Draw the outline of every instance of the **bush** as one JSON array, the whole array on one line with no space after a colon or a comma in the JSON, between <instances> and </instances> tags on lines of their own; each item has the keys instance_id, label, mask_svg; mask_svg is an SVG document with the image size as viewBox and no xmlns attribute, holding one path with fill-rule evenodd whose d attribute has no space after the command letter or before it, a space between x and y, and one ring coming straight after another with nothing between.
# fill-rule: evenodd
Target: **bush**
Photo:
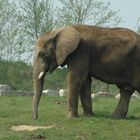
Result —
<instances>
[{"instance_id":1,"label":"bush","mask_svg":"<svg viewBox=\"0 0 140 140\"><path fill-rule=\"evenodd\" d=\"M23 62L14 62L0 61L0 72L1 70L0 77L0 83L2 84L6 84L10 86L12 90L19 90L17 89L26 90L30 90L32 87L32 67Z\"/></svg>"},{"instance_id":2,"label":"bush","mask_svg":"<svg viewBox=\"0 0 140 140\"><path fill-rule=\"evenodd\" d=\"M32 70L32 66L20 61L16 62L14 62L0 61L0 84L6 84L10 86L12 90L33 90ZM45 80L44 88L58 89L66 87L66 68L62 69L58 68L52 74L48 74L47 72Z\"/></svg>"},{"instance_id":3,"label":"bush","mask_svg":"<svg viewBox=\"0 0 140 140\"><path fill-rule=\"evenodd\" d=\"M6 84L10 86L12 90L33 90L32 70L32 66L31 65L27 65L26 63L18 61L19 62L14 62L0 61L0 84ZM44 89L61 89L61 88L65 89L66 87L66 82L67 68L58 68L51 74L47 73L45 79ZM93 79L92 86L92 92L97 93L95 92L103 91L107 91L107 90L111 93L118 93L118 91L116 87L111 85L107 86L108 85L95 79ZM107 88L108 86L108 90Z\"/></svg>"}]
</instances>

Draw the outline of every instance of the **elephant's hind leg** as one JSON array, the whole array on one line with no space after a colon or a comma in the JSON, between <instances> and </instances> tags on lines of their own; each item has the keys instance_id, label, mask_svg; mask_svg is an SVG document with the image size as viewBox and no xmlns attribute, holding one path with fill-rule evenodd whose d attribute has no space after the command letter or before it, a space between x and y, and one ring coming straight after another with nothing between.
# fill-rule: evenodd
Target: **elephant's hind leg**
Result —
<instances>
[{"instance_id":1,"label":"elephant's hind leg","mask_svg":"<svg viewBox=\"0 0 140 140\"><path fill-rule=\"evenodd\" d=\"M84 115L87 116L93 116L94 114L92 111L92 107L91 92L91 77L88 77L88 78L85 84L84 84L80 93L80 97L82 106L84 111Z\"/></svg>"},{"instance_id":2,"label":"elephant's hind leg","mask_svg":"<svg viewBox=\"0 0 140 140\"><path fill-rule=\"evenodd\" d=\"M125 86L119 87L121 86L118 86L120 90L120 99L118 104L113 114L111 115L115 118L125 118L127 114L129 106L130 98L131 100L131 95L133 94L134 90L132 87Z\"/></svg>"}]
</instances>

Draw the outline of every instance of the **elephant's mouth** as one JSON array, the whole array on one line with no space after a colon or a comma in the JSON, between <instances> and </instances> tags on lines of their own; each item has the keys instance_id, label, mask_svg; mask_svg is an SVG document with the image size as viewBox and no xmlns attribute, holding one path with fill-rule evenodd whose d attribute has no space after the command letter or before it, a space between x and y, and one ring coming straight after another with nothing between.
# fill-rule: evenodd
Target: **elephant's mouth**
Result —
<instances>
[{"instance_id":1,"label":"elephant's mouth","mask_svg":"<svg viewBox=\"0 0 140 140\"><path fill-rule=\"evenodd\" d=\"M38 80L40 80L45 76L46 72L50 71L49 70L49 66L47 69L46 67L42 69L42 70L38 75Z\"/></svg>"},{"instance_id":2,"label":"elephant's mouth","mask_svg":"<svg viewBox=\"0 0 140 140\"><path fill-rule=\"evenodd\" d=\"M48 65L44 67L43 68L41 72L39 73L38 78L39 80L43 78L47 72L51 73L58 67L57 63L53 62L55 63L52 63L51 66L48 62Z\"/></svg>"},{"instance_id":3,"label":"elephant's mouth","mask_svg":"<svg viewBox=\"0 0 140 140\"><path fill-rule=\"evenodd\" d=\"M41 70L42 69L40 73L38 74L38 78L39 80L43 78L45 76L46 72L48 72L50 69L50 64L48 63L44 63L43 62L42 66Z\"/></svg>"}]
</instances>

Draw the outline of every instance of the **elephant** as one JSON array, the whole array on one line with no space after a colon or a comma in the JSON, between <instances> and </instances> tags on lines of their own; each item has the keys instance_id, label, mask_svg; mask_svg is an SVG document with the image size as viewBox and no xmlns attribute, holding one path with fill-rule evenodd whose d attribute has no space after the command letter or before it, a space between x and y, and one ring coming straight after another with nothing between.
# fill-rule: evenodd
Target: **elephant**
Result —
<instances>
[{"instance_id":1,"label":"elephant","mask_svg":"<svg viewBox=\"0 0 140 140\"><path fill-rule=\"evenodd\" d=\"M115 84L119 88L121 97L117 106L115 110L112 114L113 117L118 118L125 118L127 114L131 97L134 91L138 91L140 94L140 35L133 31L129 29L125 28L117 28L101 27L89 25L81 24L73 24L47 32L43 35L38 38L36 43L34 57L33 69L34 93L32 106L33 116L34 120L38 118L38 107L40 100L44 82L44 78L47 73L51 73L59 66L63 67L67 65L67 78L68 97L67 101L68 109L68 118L78 117L78 100L80 99L82 104L83 112L85 116L91 116L95 114L92 108L91 91L91 83L93 78L95 78L109 84Z\"/></svg>"}]
</instances>

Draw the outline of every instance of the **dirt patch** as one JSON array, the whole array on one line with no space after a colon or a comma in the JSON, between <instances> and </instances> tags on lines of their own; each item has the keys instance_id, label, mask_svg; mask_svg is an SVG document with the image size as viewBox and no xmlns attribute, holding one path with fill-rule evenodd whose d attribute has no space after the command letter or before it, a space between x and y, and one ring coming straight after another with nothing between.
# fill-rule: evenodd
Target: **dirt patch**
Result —
<instances>
[{"instance_id":1,"label":"dirt patch","mask_svg":"<svg viewBox=\"0 0 140 140\"><path fill-rule=\"evenodd\" d=\"M15 126L12 126L11 129L15 131L33 131L39 129L49 129L54 127L54 125L42 126L38 126L24 125L19 125Z\"/></svg>"}]
</instances>

